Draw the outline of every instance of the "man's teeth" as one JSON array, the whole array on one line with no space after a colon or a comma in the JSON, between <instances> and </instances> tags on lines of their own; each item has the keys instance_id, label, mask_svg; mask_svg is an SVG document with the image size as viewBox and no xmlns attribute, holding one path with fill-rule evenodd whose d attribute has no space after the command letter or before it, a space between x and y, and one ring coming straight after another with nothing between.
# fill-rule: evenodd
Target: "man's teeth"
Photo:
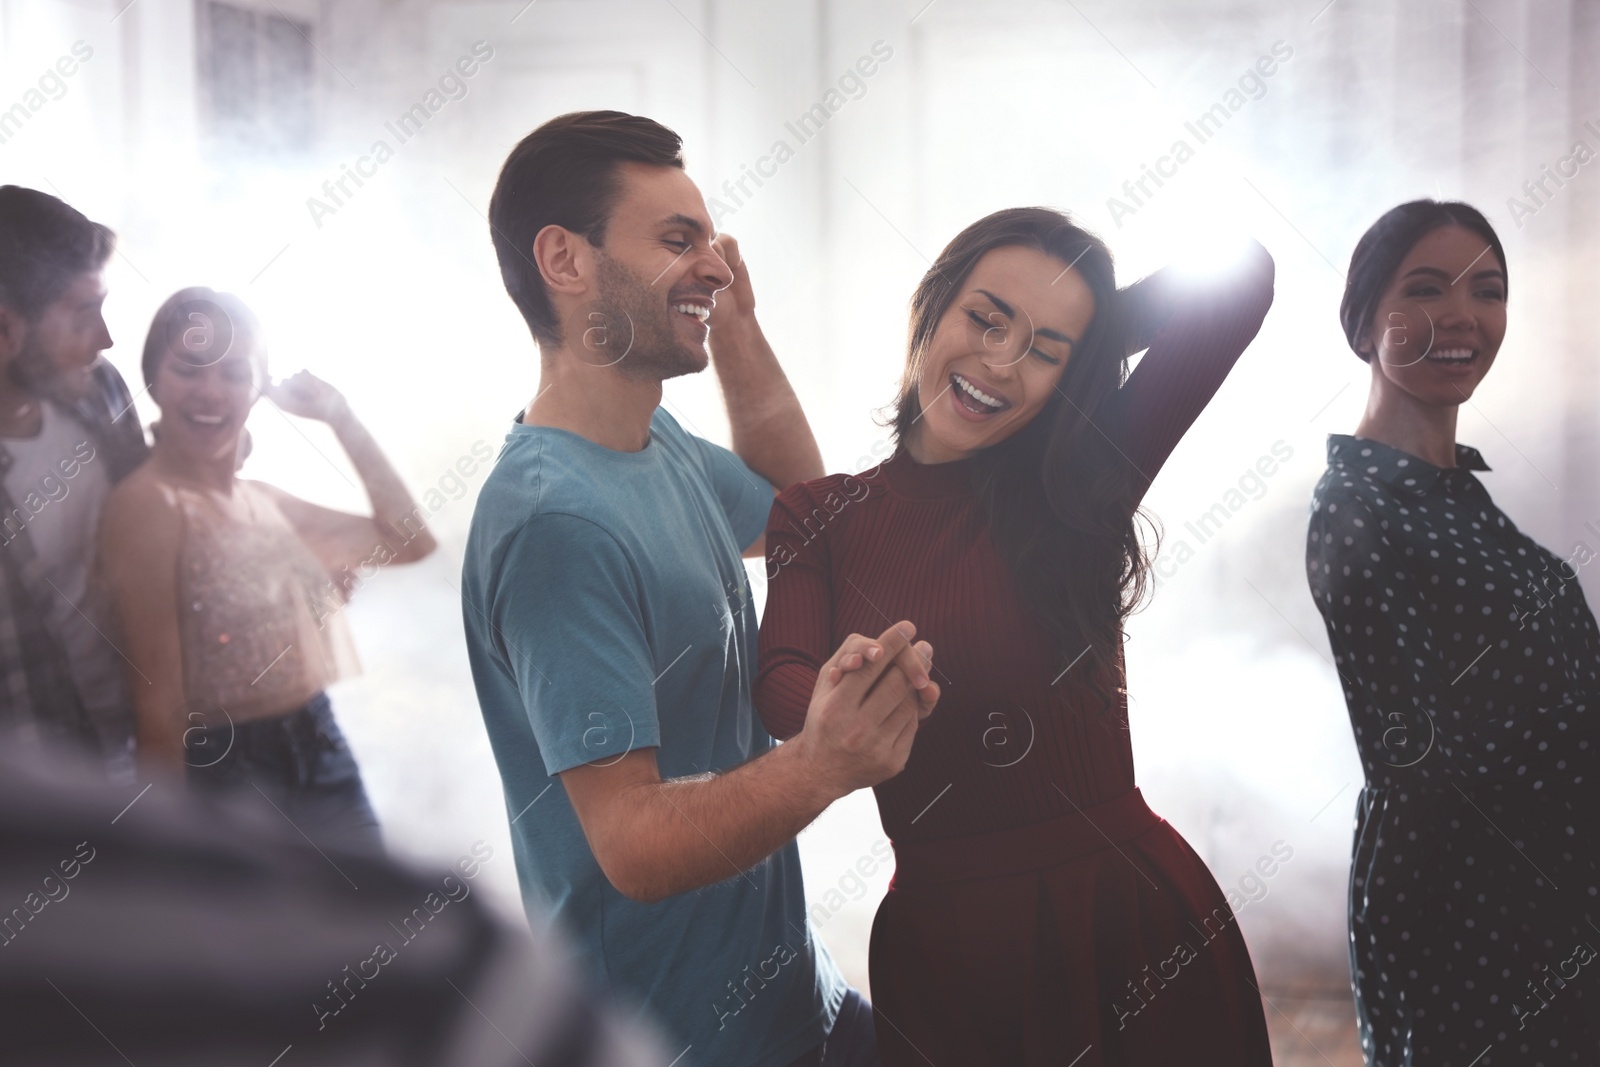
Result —
<instances>
[{"instance_id":1,"label":"man's teeth","mask_svg":"<svg viewBox=\"0 0 1600 1067\"><path fill-rule=\"evenodd\" d=\"M673 307L674 310L693 316L704 322L709 318L710 309L701 305L689 304L680 304Z\"/></svg>"},{"instance_id":2,"label":"man's teeth","mask_svg":"<svg viewBox=\"0 0 1600 1067\"><path fill-rule=\"evenodd\" d=\"M1453 348L1451 349L1442 349L1428 354L1427 358L1435 361L1451 363L1461 363L1470 362L1475 355L1474 350L1463 348Z\"/></svg>"},{"instance_id":3,"label":"man's teeth","mask_svg":"<svg viewBox=\"0 0 1600 1067\"><path fill-rule=\"evenodd\" d=\"M990 395L980 390L970 382L958 374L952 373L952 380L955 385L984 405L997 410L1006 406L1006 402Z\"/></svg>"},{"instance_id":4,"label":"man's teeth","mask_svg":"<svg viewBox=\"0 0 1600 1067\"><path fill-rule=\"evenodd\" d=\"M192 414L188 417L193 421L206 425L219 425L224 421L224 417L220 415L212 415Z\"/></svg>"}]
</instances>

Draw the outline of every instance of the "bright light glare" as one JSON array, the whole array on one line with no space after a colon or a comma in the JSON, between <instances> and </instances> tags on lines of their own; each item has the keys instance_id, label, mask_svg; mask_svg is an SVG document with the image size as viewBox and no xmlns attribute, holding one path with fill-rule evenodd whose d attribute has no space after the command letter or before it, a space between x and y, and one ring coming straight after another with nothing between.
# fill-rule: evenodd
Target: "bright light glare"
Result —
<instances>
[{"instance_id":1,"label":"bright light glare","mask_svg":"<svg viewBox=\"0 0 1600 1067\"><path fill-rule=\"evenodd\" d=\"M1237 227L1197 219L1173 226L1169 232L1171 255L1170 264L1175 272L1187 278L1202 280L1225 276L1238 270L1254 242L1250 234Z\"/></svg>"}]
</instances>

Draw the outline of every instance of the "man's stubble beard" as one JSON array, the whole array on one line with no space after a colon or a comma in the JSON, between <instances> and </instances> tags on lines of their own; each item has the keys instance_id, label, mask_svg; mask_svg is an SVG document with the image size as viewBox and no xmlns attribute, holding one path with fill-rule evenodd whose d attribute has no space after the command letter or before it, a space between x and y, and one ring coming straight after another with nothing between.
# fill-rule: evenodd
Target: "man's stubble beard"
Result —
<instances>
[{"instance_id":1,"label":"man's stubble beard","mask_svg":"<svg viewBox=\"0 0 1600 1067\"><path fill-rule=\"evenodd\" d=\"M52 358L38 341L36 330L30 329L21 350L6 368L6 375L12 384L35 397L49 397L56 396L70 400L76 400L75 391L69 388L70 383Z\"/></svg>"},{"instance_id":2,"label":"man's stubble beard","mask_svg":"<svg viewBox=\"0 0 1600 1067\"><path fill-rule=\"evenodd\" d=\"M614 351L613 345L621 344L626 355L605 357L603 364L613 360L621 373L632 379L660 381L703 371L709 363L703 346L687 344L676 331L672 316L679 314L671 309L665 292L648 284L622 264L602 252L598 259L599 296L589 314L589 322L599 324L607 333L605 350Z\"/></svg>"}]
</instances>

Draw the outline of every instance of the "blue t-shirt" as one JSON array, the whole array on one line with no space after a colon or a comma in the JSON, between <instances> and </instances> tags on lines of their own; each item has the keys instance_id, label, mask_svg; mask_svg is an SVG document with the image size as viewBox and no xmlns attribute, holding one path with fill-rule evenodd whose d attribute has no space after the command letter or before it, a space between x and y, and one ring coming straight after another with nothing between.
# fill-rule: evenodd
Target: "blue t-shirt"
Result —
<instances>
[{"instance_id":1,"label":"blue t-shirt","mask_svg":"<svg viewBox=\"0 0 1600 1067\"><path fill-rule=\"evenodd\" d=\"M663 778L726 770L761 755L775 744L752 710L757 624L740 550L762 535L774 490L731 452L688 434L658 407L647 446L637 453L607 449L569 431L514 423L477 502L465 555L462 591L467 645L479 701L504 785L521 888L533 922L550 913L563 924L600 987L646 1010L685 1054L679 1066L782 1067L823 1041L846 988L825 949L809 935L797 846L791 842L748 871L709 887L647 905L628 899L607 882L556 774L581 764L618 759L632 749L654 747Z\"/></svg>"}]
</instances>

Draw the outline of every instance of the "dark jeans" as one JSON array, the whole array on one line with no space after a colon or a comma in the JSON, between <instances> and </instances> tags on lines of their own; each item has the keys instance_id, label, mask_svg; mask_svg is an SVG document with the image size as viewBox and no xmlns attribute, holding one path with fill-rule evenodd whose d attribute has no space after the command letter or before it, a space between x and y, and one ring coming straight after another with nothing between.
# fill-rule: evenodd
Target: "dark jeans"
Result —
<instances>
[{"instance_id":1,"label":"dark jeans","mask_svg":"<svg viewBox=\"0 0 1600 1067\"><path fill-rule=\"evenodd\" d=\"M880 1067L872 1006L853 989L848 989L834 1025L823 1044L793 1062L790 1067Z\"/></svg>"},{"instance_id":2,"label":"dark jeans","mask_svg":"<svg viewBox=\"0 0 1600 1067\"><path fill-rule=\"evenodd\" d=\"M273 809L316 847L363 852L383 851L378 823L365 792L358 767L333 717L327 694L320 693L299 710L286 715L237 723L225 720L192 726L184 735L188 782L224 804Z\"/></svg>"}]
</instances>

